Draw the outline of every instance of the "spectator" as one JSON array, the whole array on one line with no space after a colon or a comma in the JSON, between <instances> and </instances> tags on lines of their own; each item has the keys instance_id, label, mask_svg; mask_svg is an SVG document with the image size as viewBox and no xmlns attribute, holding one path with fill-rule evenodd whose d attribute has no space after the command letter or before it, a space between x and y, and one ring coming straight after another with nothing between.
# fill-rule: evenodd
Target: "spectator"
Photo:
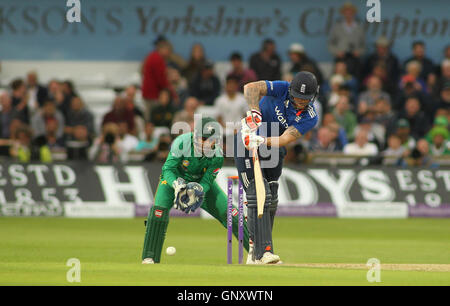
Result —
<instances>
[{"instance_id":1,"label":"spectator","mask_svg":"<svg viewBox=\"0 0 450 306\"><path fill-rule=\"evenodd\" d=\"M404 110L398 114L398 118L403 118L408 120L411 131L411 135L416 139L422 138L429 129L429 121L425 114L421 109L419 100L415 97L411 97L407 99Z\"/></svg>"},{"instance_id":2,"label":"spectator","mask_svg":"<svg viewBox=\"0 0 450 306\"><path fill-rule=\"evenodd\" d=\"M58 136L58 132L60 131L58 119L57 121L55 117L49 117L45 122L45 136L41 136L39 137L44 137L44 142L48 147L50 149L63 149L65 148L65 144L64 140L62 136Z\"/></svg>"},{"instance_id":3,"label":"spectator","mask_svg":"<svg viewBox=\"0 0 450 306\"><path fill-rule=\"evenodd\" d=\"M263 80L281 80L281 60L276 51L276 47L275 42L271 39L264 39L261 50L250 57L250 62L249 66L256 74L258 79Z\"/></svg>"},{"instance_id":4,"label":"spectator","mask_svg":"<svg viewBox=\"0 0 450 306\"><path fill-rule=\"evenodd\" d=\"M194 115L199 105L199 104L198 100L194 97L188 97L185 102L183 110L176 112L173 121L173 123L179 122L183 122L188 123L194 122ZM183 131L186 132L188 131Z\"/></svg>"},{"instance_id":5,"label":"spectator","mask_svg":"<svg viewBox=\"0 0 450 306\"><path fill-rule=\"evenodd\" d=\"M120 140L120 145L122 154L125 159L124 161L128 160L128 156L129 152L130 152L136 148L139 142L138 138L135 136L130 134L128 130L128 126L126 122L120 122L118 125L118 131Z\"/></svg>"},{"instance_id":6,"label":"spectator","mask_svg":"<svg viewBox=\"0 0 450 306\"><path fill-rule=\"evenodd\" d=\"M1 107L0 116L0 139L6 139L10 138L11 134L10 127L13 120L17 118L17 113L15 109L13 109L12 102L11 98L7 92L3 92L0 96L0 103Z\"/></svg>"},{"instance_id":7,"label":"spectator","mask_svg":"<svg viewBox=\"0 0 450 306\"><path fill-rule=\"evenodd\" d=\"M47 121L52 120L56 120L58 124L57 123L57 128L55 136L58 138L62 138L64 131L65 121L63 116L61 112L57 109L55 104L53 101L47 100L44 104L41 109L36 112L33 116L31 122L31 126L34 132L35 137L42 136L46 134L46 129Z\"/></svg>"},{"instance_id":8,"label":"spectator","mask_svg":"<svg viewBox=\"0 0 450 306\"><path fill-rule=\"evenodd\" d=\"M401 140L397 135L393 134L388 137L388 146L382 153L383 156L401 158L406 157L407 149L403 146L401 144Z\"/></svg>"},{"instance_id":9,"label":"spectator","mask_svg":"<svg viewBox=\"0 0 450 306\"><path fill-rule=\"evenodd\" d=\"M290 59L291 65L289 72L293 75L301 71L305 71L306 70L312 73L316 76L318 84L321 85L323 81L323 76L316 62L308 56L304 49L303 45L296 43L292 43L288 51L288 55Z\"/></svg>"},{"instance_id":10,"label":"spectator","mask_svg":"<svg viewBox=\"0 0 450 306\"><path fill-rule=\"evenodd\" d=\"M339 101L341 96L339 90L340 92L340 88L344 83L344 79L342 75L334 74L330 79L329 84L330 82L330 91L326 94L327 100L327 108L331 108L335 107L338 102Z\"/></svg>"},{"instance_id":11,"label":"spectator","mask_svg":"<svg viewBox=\"0 0 450 306\"><path fill-rule=\"evenodd\" d=\"M37 74L34 70L27 73L27 81L26 85L28 90L28 107L32 114L40 107L43 105L48 95L46 87L39 84Z\"/></svg>"},{"instance_id":12,"label":"spectator","mask_svg":"<svg viewBox=\"0 0 450 306\"><path fill-rule=\"evenodd\" d=\"M374 156L378 154L378 149L376 145L368 142L368 136L367 132L363 129L362 129L356 133L354 142L347 144L344 148L343 152L346 154L352 155L369 156Z\"/></svg>"},{"instance_id":13,"label":"spectator","mask_svg":"<svg viewBox=\"0 0 450 306\"><path fill-rule=\"evenodd\" d=\"M365 31L363 25L359 22L356 19L357 8L349 2L347 2L340 8L340 12L344 19L333 24L330 33L328 40L328 48L331 54L337 59L345 61L349 68L350 73L357 76L359 75L361 57L362 57L365 51Z\"/></svg>"},{"instance_id":14,"label":"spectator","mask_svg":"<svg viewBox=\"0 0 450 306\"><path fill-rule=\"evenodd\" d=\"M10 149L10 156L16 160L23 163L29 162L31 159L31 143L32 131L26 125L22 124L16 131L15 139Z\"/></svg>"},{"instance_id":15,"label":"spectator","mask_svg":"<svg viewBox=\"0 0 450 306\"><path fill-rule=\"evenodd\" d=\"M158 146L158 150L156 158L161 161L167 160L166 159L170 151L170 146L172 142L172 139L170 135L168 134L162 134L160 137Z\"/></svg>"},{"instance_id":16,"label":"spectator","mask_svg":"<svg viewBox=\"0 0 450 306\"><path fill-rule=\"evenodd\" d=\"M410 165L415 166L434 166L433 162L430 155L429 143L424 139L420 139L419 141L418 139L416 146L412 151L410 157L411 157L410 164Z\"/></svg>"},{"instance_id":17,"label":"spectator","mask_svg":"<svg viewBox=\"0 0 450 306\"><path fill-rule=\"evenodd\" d=\"M219 79L214 73L214 66L212 62L209 61L205 62L200 74L189 84L189 89L190 95L195 96L199 100L201 104L212 106L214 104L214 100L218 97L221 91L221 84Z\"/></svg>"},{"instance_id":18,"label":"spectator","mask_svg":"<svg viewBox=\"0 0 450 306\"><path fill-rule=\"evenodd\" d=\"M74 134L77 127L81 126L85 128L87 132L89 138L93 136L95 131L94 130L94 118L90 111L85 107L83 102L80 97L75 96L71 99L71 103L70 108L68 112L66 124L64 128L64 132L69 139L73 139Z\"/></svg>"},{"instance_id":19,"label":"spectator","mask_svg":"<svg viewBox=\"0 0 450 306\"><path fill-rule=\"evenodd\" d=\"M409 97L413 96L419 99L422 109L427 110L430 114L434 111L433 108L433 102L422 90L421 86L411 79L407 80L403 87L401 87L399 93L398 91L397 97L393 104L393 108L397 113L404 109L405 103Z\"/></svg>"},{"instance_id":20,"label":"spectator","mask_svg":"<svg viewBox=\"0 0 450 306\"><path fill-rule=\"evenodd\" d=\"M234 126L230 126L230 124L238 125L248 109L248 106L245 98L243 94L239 92L239 81L236 77L228 76L226 80L225 92L216 99L214 105L219 115L218 120L225 129L224 135L234 135Z\"/></svg>"},{"instance_id":21,"label":"spectator","mask_svg":"<svg viewBox=\"0 0 450 306\"><path fill-rule=\"evenodd\" d=\"M380 79L376 76L372 76L368 82L368 86L367 90L363 92L359 95L358 104L358 113L360 116L364 116L366 112L370 111L374 111L375 102L380 98L386 100L390 103L390 97L388 93L382 91L382 84Z\"/></svg>"},{"instance_id":22,"label":"spectator","mask_svg":"<svg viewBox=\"0 0 450 306\"><path fill-rule=\"evenodd\" d=\"M427 92L427 87L424 79L421 78L421 76L422 66L420 62L416 61L411 61L406 64L406 71L405 75L402 76L401 79L400 87L403 88L407 83L412 82L415 88L419 91L421 91L425 93Z\"/></svg>"},{"instance_id":23,"label":"spectator","mask_svg":"<svg viewBox=\"0 0 450 306\"><path fill-rule=\"evenodd\" d=\"M145 137L138 142L138 144L135 149L137 151L151 151L157 149L157 147L159 140L157 137L154 137L154 124L150 122L147 122L145 126Z\"/></svg>"},{"instance_id":24,"label":"spectator","mask_svg":"<svg viewBox=\"0 0 450 306\"><path fill-rule=\"evenodd\" d=\"M167 65L170 66L174 67L177 71L179 71L183 69L187 66L187 62L186 61L183 57L178 54L174 52L172 43L164 36L163 35L159 35L157 39L155 41L156 44L161 41L163 41L167 42L170 48L170 53L168 58L167 59Z\"/></svg>"},{"instance_id":25,"label":"spectator","mask_svg":"<svg viewBox=\"0 0 450 306\"><path fill-rule=\"evenodd\" d=\"M200 43L196 43L192 45L192 46L189 60L186 67L183 69L182 73L183 77L185 77L188 83L191 83L197 76L197 75L201 73L201 70L206 62L206 58L204 48Z\"/></svg>"},{"instance_id":26,"label":"spectator","mask_svg":"<svg viewBox=\"0 0 450 306\"><path fill-rule=\"evenodd\" d=\"M369 82L370 78L374 76L379 78L381 82L382 86L382 89L388 92L389 92L389 88L394 94L398 91L398 85L394 83L390 83L389 81L387 72L386 67L384 63L380 62L381 63L376 64L372 71L372 72L367 78L363 80L360 89L361 91L366 89L368 85L368 80Z\"/></svg>"},{"instance_id":27,"label":"spectator","mask_svg":"<svg viewBox=\"0 0 450 306\"><path fill-rule=\"evenodd\" d=\"M151 112L151 116L150 120L155 126L162 127L166 127L170 128L171 126L174 114L175 111L171 105L170 96L170 92L167 90L162 90L160 93L157 106L156 104Z\"/></svg>"},{"instance_id":28,"label":"spectator","mask_svg":"<svg viewBox=\"0 0 450 306\"><path fill-rule=\"evenodd\" d=\"M368 111L362 119L360 123L355 129L354 133L355 135L361 130L366 131L368 141L373 143L380 149L384 148L385 144L385 136L386 130L382 125L375 122L375 111Z\"/></svg>"},{"instance_id":29,"label":"spectator","mask_svg":"<svg viewBox=\"0 0 450 306\"><path fill-rule=\"evenodd\" d=\"M435 128L437 127L447 129L450 127L448 123L448 121L447 117L443 115L440 115L435 117L432 128L430 130L427 134L425 138L427 141L431 143L432 142L431 131Z\"/></svg>"},{"instance_id":30,"label":"spectator","mask_svg":"<svg viewBox=\"0 0 450 306\"><path fill-rule=\"evenodd\" d=\"M230 61L232 69L228 74L227 77L232 77L237 79L239 83L239 91L243 93L243 89L244 85L250 82L256 81L258 80L256 74L252 69L246 68L245 69L244 64L242 60L242 55L237 52L233 52L230 57Z\"/></svg>"},{"instance_id":31,"label":"spectator","mask_svg":"<svg viewBox=\"0 0 450 306\"><path fill-rule=\"evenodd\" d=\"M394 95L396 92L396 88L394 84L398 84L400 75L400 66L398 58L391 52L391 43L385 36L380 36L377 40L375 44L375 52L369 55L364 64L363 73L363 79L374 73L374 72L380 64L385 68L386 74L386 78L383 83L385 90L389 92L389 94Z\"/></svg>"},{"instance_id":32,"label":"spectator","mask_svg":"<svg viewBox=\"0 0 450 306\"><path fill-rule=\"evenodd\" d=\"M439 96L441 91L444 87L446 84L450 84L450 59L445 59L442 63L440 67L441 69L440 76L436 81L433 85L432 83L431 91L435 99L439 99Z\"/></svg>"},{"instance_id":33,"label":"spectator","mask_svg":"<svg viewBox=\"0 0 450 306\"><path fill-rule=\"evenodd\" d=\"M145 156L144 160L146 161L150 161L156 158L158 150L159 144L159 138L154 136L154 127L153 123L149 122L147 122L145 126L145 137L139 141L138 145L136 146L135 150L145 154Z\"/></svg>"},{"instance_id":34,"label":"spectator","mask_svg":"<svg viewBox=\"0 0 450 306\"><path fill-rule=\"evenodd\" d=\"M399 119L396 124L396 128L395 133L399 138L401 142L402 147L404 147L408 152L412 151L416 144L416 142L414 138L410 135L410 126L408 120L404 119Z\"/></svg>"},{"instance_id":35,"label":"spectator","mask_svg":"<svg viewBox=\"0 0 450 306\"><path fill-rule=\"evenodd\" d=\"M72 128L71 137L66 141L67 155L67 160L88 160L88 152L91 145L91 136L88 131L87 127L83 125L77 125Z\"/></svg>"},{"instance_id":36,"label":"spectator","mask_svg":"<svg viewBox=\"0 0 450 306\"><path fill-rule=\"evenodd\" d=\"M125 159L122 153L121 141L119 135L119 131L118 124L113 122L109 122L102 126L102 134L95 140L88 153L90 160L97 162L105 163L118 162Z\"/></svg>"},{"instance_id":37,"label":"spectator","mask_svg":"<svg viewBox=\"0 0 450 306\"><path fill-rule=\"evenodd\" d=\"M336 152L338 151L338 147L336 141L337 135L338 134L328 128L329 127L320 127L317 133L317 137L316 137L311 141L310 146L310 150L314 152Z\"/></svg>"},{"instance_id":38,"label":"spectator","mask_svg":"<svg viewBox=\"0 0 450 306\"><path fill-rule=\"evenodd\" d=\"M167 77L167 70L166 61L170 56L172 49L170 44L167 40L163 39L161 40L157 40L155 44L155 50L148 55L144 61L142 67L142 93L145 103L145 117L149 120L151 107L156 103L161 90L165 89L169 89L174 99L177 100L178 98ZM129 131L133 131L134 128Z\"/></svg>"},{"instance_id":39,"label":"spectator","mask_svg":"<svg viewBox=\"0 0 450 306\"><path fill-rule=\"evenodd\" d=\"M186 99L189 95L188 84L186 78L182 77L179 71L176 69L168 65L167 72L168 79L175 91L179 98L179 103L173 103L174 108L179 109L181 109Z\"/></svg>"},{"instance_id":40,"label":"spectator","mask_svg":"<svg viewBox=\"0 0 450 306\"><path fill-rule=\"evenodd\" d=\"M442 67L443 69L442 65L446 60L450 60L450 44L449 44L444 48L443 57L443 62L442 60L441 65L436 67L436 76L440 78L443 74Z\"/></svg>"},{"instance_id":41,"label":"spectator","mask_svg":"<svg viewBox=\"0 0 450 306\"><path fill-rule=\"evenodd\" d=\"M440 100L437 102L436 107L437 110L441 109L446 110L448 111L446 112L450 112L450 82L448 82L444 84L442 89L440 93Z\"/></svg>"},{"instance_id":42,"label":"spectator","mask_svg":"<svg viewBox=\"0 0 450 306\"><path fill-rule=\"evenodd\" d=\"M70 103L71 99L74 95L73 89L73 85L64 85L56 80L50 80L48 87L48 100L53 101L58 109L66 120L68 111L70 107Z\"/></svg>"},{"instance_id":43,"label":"spectator","mask_svg":"<svg viewBox=\"0 0 450 306\"><path fill-rule=\"evenodd\" d=\"M414 41L412 45L412 56L405 61L404 66L405 70L407 70L406 68L409 63L413 61L417 61L421 66L421 70L419 76L422 80L426 81L428 79L429 75L433 73L434 71L434 65L432 61L428 58L426 57L425 50L426 47L424 42L422 41Z\"/></svg>"},{"instance_id":44,"label":"spectator","mask_svg":"<svg viewBox=\"0 0 450 306\"><path fill-rule=\"evenodd\" d=\"M349 73L347 68L348 66L345 61L341 60L336 60L334 69L334 73L342 76L344 80L344 84L343 85L347 86L350 90L352 95L356 97L358 92L358 81L353 75Z\"/></svg>"},{"instance_id":45,"label":"spectator","mask_svg":"<svg viewBox=\"0 0 450 306\"><path fill-rule=\"evenodd\" d=\"M66 97L70 102L73 97L78 96L76 92L75 87L72 81L68 80L66 80L60 84L61 88L62 91L65 97Z\"/></svg>"},{"instance_id":46,"label":"spectator","mask_svg":"<svg viewBox=\"0 0 450 306\"><path fill-rule=\"evenodd\" d=\"M136 134L135 129L134 112L126 108L126 101L119 96L121 95L117 95L113 103L112 110L104 115L102 123L102 128L106 124L111 122L117 124L126 121L128 125L128 129L132 134Z\"/></svg>"},{"instance_id":47,"label":"spectator","mask_svg":"<svg viewBox=\"0 0 450 306\"><path fill-rule=\"evenodd\" d=\"M323 115L322 123L322 127L326 127L330 130L333 135L333 139L335 139L336 145L336 149L340 151L342 151L343 147L348 143L348 140L345 129L340 126L337 122L336 119L332 113L327 113Z\"/></svg>"},{"instance_id":48,"label":"spectator","mask_svg":"<svg viewBox=\"0 0 450 306\"><path fill-rule=\"evenodd\" d=\"M440 126L436 126L431 129L430 132L431 143L430 144L430 151L432 156L450 156L450 135L448 129L445 127Z\"/></svg>"},{"instance_id":49,"label":"spectator","mask_svg":"<svg viewBox=\"0 0 450 306\"><path fill-rule=\"evenodd\" d=\"M374 106L375 120L375 122L383 126L386 132L391 131L395 129L395 115L391 108L391 105L388 100L385 99L381 97L381 98L377 99Z\"/></svg>"},{"instance_id":50,"label":"spectator","mask_svg":"<svg viewBox=\"0 0 450 306\"><path fill-rule=\"evenodd\" d=\"M354 135L354 130L357 125L357 120L355 115L350 109L349 98L346 96L340 96L339 100L333 110L333 114L335 118L337 123L344 129L348 139L353 139Z\"/></svg>"},{"instance_id":51,"label":"spectator","mask_svg":"<svg viewBox=\"0 0 450 306\"><path fill-rule=\"evenodd\" d=\"M143 132L144 128L145 117L143 112L142 112L140 108L137 107L135 102L136 98L137 89L135 85L128 85L121 94L121 98L125 100L125 106L127 110L132 112L134 115L135 131L133 132L137 135L138 135Z\"/></svg>"},{"instance_id":52,"label":"spectator","mask_svg":"<svg viewBox=\"0 0 450 306\"><path fill-rule=\"evenodd\" d=\"M11 91L12 89L11 98L12 105L16 113L18 119L25 123L29 123L29 119L28 98L28 93L25 84L22 79L16 79L11 82Z\"/></svg>"}]
</instances>

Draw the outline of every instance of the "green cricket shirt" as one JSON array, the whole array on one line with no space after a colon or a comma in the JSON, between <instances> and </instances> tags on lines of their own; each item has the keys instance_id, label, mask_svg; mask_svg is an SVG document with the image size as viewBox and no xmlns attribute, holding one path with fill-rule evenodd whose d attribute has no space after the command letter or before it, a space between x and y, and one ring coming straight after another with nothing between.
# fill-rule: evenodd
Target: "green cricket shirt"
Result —
<instances>
[{"instance_id":1,"label":"green cricket shirt","mask_svg":"<svg viewBox=\"0 0 450 306\"><path fill-rule=\"evenodd\" d=\"M203 188L204 193L208 192L218 173L223 164L224 159L222 149L218 146L216 146L214 155L210 157L203 156L198 156L198 153L194 153L193 132L179 135L173 142L168 156L165 163L162 168L162 179L167 181L168 186L172 186L173 182L179 177L183 178L187 182L198 182Z\"/></svg>"}]
</instances>

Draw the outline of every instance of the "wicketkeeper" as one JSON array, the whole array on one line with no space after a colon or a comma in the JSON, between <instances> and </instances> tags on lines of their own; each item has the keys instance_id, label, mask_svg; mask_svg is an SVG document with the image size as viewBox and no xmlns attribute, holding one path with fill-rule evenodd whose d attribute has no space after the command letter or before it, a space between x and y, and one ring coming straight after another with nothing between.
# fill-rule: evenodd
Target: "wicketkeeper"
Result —
<instances>
[{"instance_id":1,"label":"wicketkeeper","mask_svg":"<svg viewBox=\"0 0 450 306\"><path fill-rule=\"evenodd\" d=\"M216 120L207 117L195 122L194 132L182 134L174 140L168 157L165 162L155 196L155 204L150 210L146 225L146 232L142 256L142 264L148 264L159 263L166 232L169 221L169 211L174 206L187 214L195 211L200 207L217 219L226 229L227 225L227 196L217 183L215 179L223 164L223 153L219 144L222 140L221 126ZM248 251L249 240L247 226L244 220L244 248ZM238 217L233 215L233 232L237 239L238 233Z\"/></svg>"},{"instance_id":2,"label":"wicketkeeper","mask_svg":"<svg viewBox=\"0 0 450 306\"><path fill-rule=\"evenodd\" d=\"M246 84L244 88L244 93L250 109L247 113L247 117L242 120L242 127L235 140L234 153L236 166L238 170L240 179L246 192L247 204L247 224L250 234L250 250L248 254L247 264L274 264L280 262L280 257L273 252L272 232L274 220L278 205L278 180L282 172L283 159L286 154L285 145L295 141L314 127L318 120L313 103L318 92L319 88L316 78L311 72L299 72L294 77L291 83L284 81L259 81ZM249 150L258 150L265 190L264 214L260 220L257 216L257 196L252 155ZM263 157L262 150L269 154Z\"/></svg>"}]
</instances>

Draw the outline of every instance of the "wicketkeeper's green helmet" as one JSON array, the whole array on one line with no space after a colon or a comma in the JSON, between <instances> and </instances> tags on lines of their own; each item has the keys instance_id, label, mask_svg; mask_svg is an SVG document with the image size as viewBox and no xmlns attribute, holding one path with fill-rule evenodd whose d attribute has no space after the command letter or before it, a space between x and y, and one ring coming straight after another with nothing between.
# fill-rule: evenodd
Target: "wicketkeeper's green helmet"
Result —
<instances>
[{"instance_id":1,"label":"wicketkeeper's green helmet","mask_svg":"<svg viewBox=\"0 0 450 306\"><path fill-rule=\"evenodd\" d=\"M210 117L203 117L199 120L196 120L194 127L194 146L196 151L208 156L214 153L217 144L218 146L222 139L222 128L220 124L214 119ZM207 144L205 148L204 144Z\"/></svg>"},{"instance_id":2,"label":"wicketkeeper's green helmet","mask_svg":"<svg viewBox=\"0 0 450 306\"><path fill-rule=\"evenodd\" d=\"M195 123L194 128L194 137L197 138L208 139L213 138L219 141L222 137L222 128L220 124L214 119L210 117L202 117L201 120L197 120Z\"/></svg>"}]
</instances>

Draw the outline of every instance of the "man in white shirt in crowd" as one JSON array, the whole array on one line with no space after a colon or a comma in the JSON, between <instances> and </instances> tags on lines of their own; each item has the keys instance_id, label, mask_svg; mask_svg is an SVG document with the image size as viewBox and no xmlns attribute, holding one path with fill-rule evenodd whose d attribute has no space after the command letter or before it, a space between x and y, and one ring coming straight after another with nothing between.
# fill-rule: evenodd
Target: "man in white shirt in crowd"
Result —
<instances>
[{"instance_id":1,"label":"man in white shirt in crowd","mask_svg":"<svg viewBox=\"0 0 450 306\"><path fill-rule=\"evenodd\" d=\"M368 156L374 156L378 154L378 149L376 145L368 142L368 138L367 131L362 129L360 129L356 134L354 142L350 143L349 143L345 146L343 150L345 154L353 155Z\"/></svg>"},{"instance_id":2,"label":"man in white shirt in crowd","mask_svg":"<svg viewBox=\"0 0 450 306\"><path fill-rule=\"evenodd\" d=\"M241 118L245 116L248 107L244 96L239 90L239 81L236 77L232 76L228 76L226 80L225 90L215 101L214 105L217 111L218 115L218 120L225 129L223 134L226 136L230 135L234 135L234 126L238 126L241 120Z\"/></svg>"}]
</instances>

